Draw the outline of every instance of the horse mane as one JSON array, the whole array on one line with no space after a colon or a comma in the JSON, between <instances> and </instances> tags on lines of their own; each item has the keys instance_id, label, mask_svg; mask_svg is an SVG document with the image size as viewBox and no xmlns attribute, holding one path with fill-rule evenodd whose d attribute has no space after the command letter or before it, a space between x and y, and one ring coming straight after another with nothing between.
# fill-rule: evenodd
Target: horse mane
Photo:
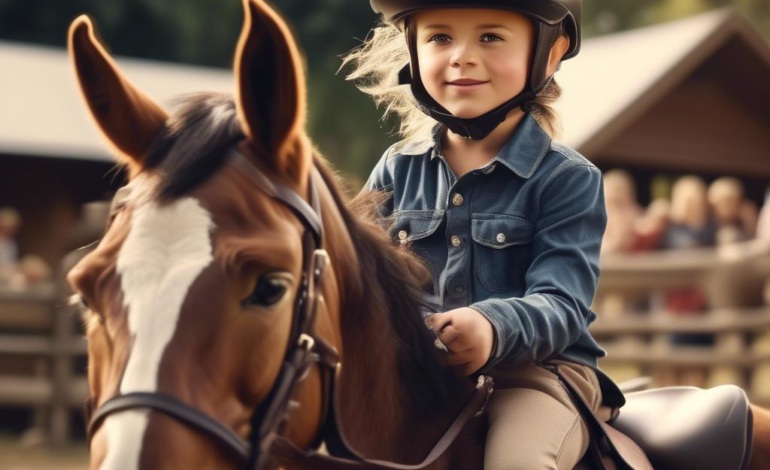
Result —
<instances>
[{"instance_id":1,"label":"horse mane","mask_svg":"<svg viewBox=\"0 0 770 470\"><path fill-rule=\"evenodd\" d=\"M419 310L422 286L430 281L430 270L413 252L400 248L393 244L379 220L379 206L392 194L380 192L360 192L353 200L339 189L347 187L343 179L330 168L328 163L321 158L316 158L315 163L332 195L347 228L359 261L360 272L347 272L346 287L349 291L343 308L364 312L370 316L389 316L393 331L401 377L412 401L412 408L405 411L415 419L435 419L437 411L447 409L457 397L463 396L464 381L458 380L456 373L447 367L434 343L435 337L427 327Z\"/></svg>"},{"instance_id":2,"label":"horse mane","mask_svg":"<svg viewBox=\"0 0 770 470\"><path fill-rule=\"evenodd\" d=\"M201 184L218 170L225 162L226 149L243 138L244 134L238 119L235 102L229 95L217 93L206 92L181 95L172 102L179 108L155 137L148 152L145 169L155 171L161 174L160 183L156 191L156 199L167 202L176 199Z\"/></svg>"},{"instance_id":3,"label":"horse mane","mask_svg":"<svg viewBox=\"0 0 770 470\"><path fill-rule=\"evenodd\" d=\"M389 194L363 192L351 200L344 181L323 157L314 154L314 161L335 202L347 228L360 264L358 272L339 272L338 276L345 276L346 293L342 307L346 311L360 311L363 317L354 321L366 322L371 316L389 317L393 330L400 375L411 399L409 415L416 419L435 418L435 413L450 405L452 399L462 395L461 387L452 370L444 365L433 343L435 338L426 326L418 309L420 302L420 287L430 280L430 270L409 250L400 249L392 243L377 218L377 208ZM168 202L185 194L201 184L225 163L226 149L245 136L237 117L235 102L230 96L216 93L199 93L180 96L174 101L180 107L154 139L145 164L145 169L160 173L161 177L155 195L158 200Z\"/></svg>"}]
</instances>

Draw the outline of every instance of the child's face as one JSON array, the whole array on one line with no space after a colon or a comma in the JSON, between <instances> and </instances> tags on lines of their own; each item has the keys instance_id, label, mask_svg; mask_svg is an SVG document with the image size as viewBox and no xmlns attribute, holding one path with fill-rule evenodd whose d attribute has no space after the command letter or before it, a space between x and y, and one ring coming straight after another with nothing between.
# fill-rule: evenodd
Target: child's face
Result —
<instances>
[{"instance_id":1,"label":"child's face","mask_svg":"<svg viewBox=\"0 0 770 470\"><path fill-rule=\"evenodd\" d=\"M425 11L416 15L417 37L417 50L420 74L425 88L435 100L454 115L461 118L475 118L505 103L523 90L527 81L533 41L533 25L526 16L512 11L489 9L439 9ZM457 83L461 78L466 81Z\"/></svg>"}]
</instances>

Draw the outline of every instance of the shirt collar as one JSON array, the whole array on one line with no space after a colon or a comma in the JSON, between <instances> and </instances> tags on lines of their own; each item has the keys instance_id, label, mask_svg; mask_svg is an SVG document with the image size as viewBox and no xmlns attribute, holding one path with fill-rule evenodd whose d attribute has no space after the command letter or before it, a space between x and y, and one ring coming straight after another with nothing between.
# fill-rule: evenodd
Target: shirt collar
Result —
<instances>
[{"instance_id":1,"label":"shirt collar","mask_svg":"<svg viewBox=\"0 0 770 470\"><path fill-rule=\"evenodd\" d=\"M527 179L532 176L547 152L551 141L550 137L540 126L530 113L526 113L512 135L503 147L493 159L493 161L498 161L507 168L522 178ZM441 154L441 137L445 128L444 126L437 126L432 135L431 161Z\"/></svg>"}]
</instances>

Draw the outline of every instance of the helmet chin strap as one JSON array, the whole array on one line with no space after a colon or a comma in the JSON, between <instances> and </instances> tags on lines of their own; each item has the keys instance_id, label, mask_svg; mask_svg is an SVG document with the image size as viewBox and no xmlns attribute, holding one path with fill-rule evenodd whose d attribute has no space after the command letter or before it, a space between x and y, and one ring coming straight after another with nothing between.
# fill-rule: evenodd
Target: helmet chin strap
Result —
<instances>
[{"instance_id":1,"label":"helmet chin strap","mask_svg":"<svg viewBox=\"0 0 770 470\"><path fill-rule=\"evenodd\" d=\"M535 50L530 67L531 73L523 91L498 107L480 116L473 118L460 118L454 115L436 101L424 87L420 74L418 64L415 22L408 18L404 26L410 53L410 62L398 74L398 85L410 85L412 93L420 110L445 126L454 133L468 139L482 140L504 121L511 110L521 106L523 111L528 112L530 103L541 93L553 79L553 75L546 77L548 61L551 47L559 33L558 25L550 25L541 21L533 21L535 28Z\"/></svg>"}]
</instances>

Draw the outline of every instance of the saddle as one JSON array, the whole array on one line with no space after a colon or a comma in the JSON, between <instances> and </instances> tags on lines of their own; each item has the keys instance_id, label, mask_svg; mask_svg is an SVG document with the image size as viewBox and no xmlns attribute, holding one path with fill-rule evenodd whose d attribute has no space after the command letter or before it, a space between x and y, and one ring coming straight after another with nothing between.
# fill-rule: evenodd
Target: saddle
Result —
<instances>
[{"instance_id":1,"label":"saddle","mask_svg":"<svg viewBox=\"0 0 770 470\"><path fill-rule=\"evenodd\" d=\"M737 386L725 385L705 390L694 387L672 387L642 391L626 394L626 402L616 419L609 424L603 422L596 417L566 377L559 374L591 431L591 442L587 454L574 470L607 470L612 469L653 470L747 470L750 461L752 438L752 416L746 393Z\"/></svg>"},{"instance_id":2,"label":"saddle","mask_svg":"<svg viewBox=\"0 0 770 470\"><path fill-rule=\"evenodd\" d=\"M705 390L693 387L670 387L633 393L626 396L627 402L614 422L612 428L628 436L642 448L656 470L686 470L690 469L709 470L747 470L750 460L752 437L752 415L745 392L737 386L725 385Z\"/></svg>"}]
</instances>

